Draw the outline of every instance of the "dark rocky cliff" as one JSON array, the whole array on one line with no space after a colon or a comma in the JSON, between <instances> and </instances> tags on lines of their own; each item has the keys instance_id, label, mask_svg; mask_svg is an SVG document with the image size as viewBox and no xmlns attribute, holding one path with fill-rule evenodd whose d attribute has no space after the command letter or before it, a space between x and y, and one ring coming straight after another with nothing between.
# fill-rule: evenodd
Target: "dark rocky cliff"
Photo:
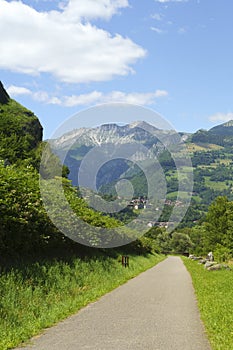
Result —
<instances>
[{"instance_id":1,"label":"dark rocky cliff","mask_svg":"<svg viewBox=\"0 0 233 350\"><path fill-rule=\"evenodd\" d=\"M8 94L4 88L4 87L1 81L0 82L0 104L5 104L9 102L10 98Z\"/></svg>"}]
</instances>

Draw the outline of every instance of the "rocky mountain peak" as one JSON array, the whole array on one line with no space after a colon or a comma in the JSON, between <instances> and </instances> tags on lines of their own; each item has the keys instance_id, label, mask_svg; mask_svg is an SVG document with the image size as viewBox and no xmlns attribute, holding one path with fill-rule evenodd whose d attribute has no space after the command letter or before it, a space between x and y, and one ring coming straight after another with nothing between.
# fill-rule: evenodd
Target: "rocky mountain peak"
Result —
<instances>
[{"instance_id":1,"label":"rocky mountain peak","mask_svg":"<svg viewBox=\"0 0 233 350\"><path fill-rule=\"evenodd\" d=\"M151 129L152 128L156 130L157 130L159 129L155 127L148 123L144 121L134 121L136 122L131 122L133 123L129 124L129 128L141 128L145 130Z\"/></svg>"},{"instance_id":2,"label":"rocky mountain peak","mask_svg":"<svg viewBox=\"0 0 233 350\"><path fill-rule=\"evenodd\" d=\"M223 125L226 127L232 127L233 125L233 120L230 120Z\"/></svg>"},{"instance_id":3,"label":"rocky mountain peak","mask_svg":"<svg viewBox=\"0 0 233 350\"><path fill-rule=\"evenodd\" d=\"M110 123L108 124L104 124L100 126L100 129L104 131L116 130L120 127L116 124L114 123Z\"/></svg>"}]
</instances>

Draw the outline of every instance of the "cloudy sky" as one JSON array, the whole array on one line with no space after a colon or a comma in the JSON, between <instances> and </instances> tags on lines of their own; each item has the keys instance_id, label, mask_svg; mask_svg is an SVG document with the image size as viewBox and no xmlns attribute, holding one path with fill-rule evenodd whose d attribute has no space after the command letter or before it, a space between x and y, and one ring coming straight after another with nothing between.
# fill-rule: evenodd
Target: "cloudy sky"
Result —
<instances>
[{"instance_id":1,"label":"cloudy sky","mask_svg":"<svg viewBox=\"0 0 233 350\"><path fill-rule=\"evenodd\" d=\"M60 0L32 0L12 1L0 0L0 79L12 97L36 113L44 128L44 137L48 138L63 121L75 113L88 107L107 102L126 102L151 108L163 116L179 131L195 131L201 128L208 128L233 118L233 0Z\"/></svg>"}]
</instances>

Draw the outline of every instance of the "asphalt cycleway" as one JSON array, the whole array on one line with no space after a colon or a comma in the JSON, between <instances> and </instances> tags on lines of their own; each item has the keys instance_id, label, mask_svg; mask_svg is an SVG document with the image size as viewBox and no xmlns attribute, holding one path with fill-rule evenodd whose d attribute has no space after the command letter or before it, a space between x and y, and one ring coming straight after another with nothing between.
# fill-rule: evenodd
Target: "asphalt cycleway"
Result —
<instances>
[{"instance_id":1,"label":"asphalt cycleway","mask_svg":"<svg viewBox=\"0 0 233 350\"><path fill-rule=\"evenodd\" d=\"M172 256L102 297L96 302L90 304L77 313L44 332L41 336L33 338L31 344L16 350L129 350L211 350L201 321L193 288L191 278L180 258Z\"/></svg>"}]
</instances>

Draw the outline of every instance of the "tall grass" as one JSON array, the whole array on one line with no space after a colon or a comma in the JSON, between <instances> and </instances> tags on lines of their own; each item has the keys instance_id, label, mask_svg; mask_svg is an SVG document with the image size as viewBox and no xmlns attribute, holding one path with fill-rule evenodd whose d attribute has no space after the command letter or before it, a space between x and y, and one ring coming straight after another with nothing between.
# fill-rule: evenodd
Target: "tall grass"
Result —
<instances>
[{"instance_id":1,"label":"tall grass","mask_svg":"<svg viewBox=\"0 0 233 350\"><path fill-rule=\"evenodd\" d=\"M0 350L9 349L37 334L44 328L48 327L74 313L87 304L97 299L102 295L143 271L151 267L163 259L162 255L130 256L130 265L128 269L121 266L120 258L107 257L103 256L91 257L84 259L76 258L71 258L67 261L61 260L34 263L3 273L0 278Z\"/></svg>"},{"instance_id":2,"label":"tall grass","mask_svg":"<svg viewBox=\"0 0 233 350\"><path fill-rule=\"evenodd\" d=\"M205 325L213 350L233 350L233 271L224 270L216 271L208 271L204 269L202 265L197 265L199 264L184 257L184 262L191 275L196 293L201 316Z\"/></svg>"}]
</instances>

